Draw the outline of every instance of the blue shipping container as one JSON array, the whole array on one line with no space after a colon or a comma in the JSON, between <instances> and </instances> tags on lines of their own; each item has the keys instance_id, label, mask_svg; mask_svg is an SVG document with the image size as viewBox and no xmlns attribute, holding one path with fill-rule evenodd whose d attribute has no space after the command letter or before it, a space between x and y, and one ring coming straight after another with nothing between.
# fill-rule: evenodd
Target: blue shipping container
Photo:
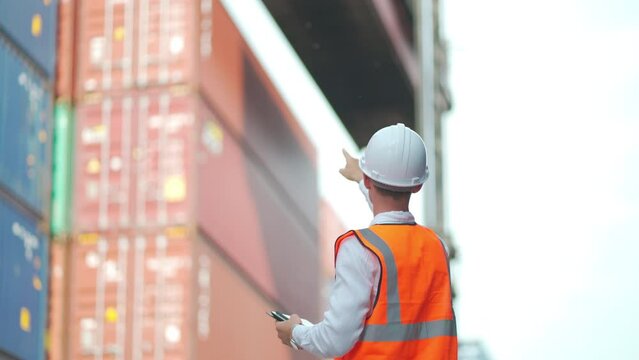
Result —
<instances>
[{"instance_id":1,"label":"blue shipping container","mask_svg":"<svg viewBox=\"0 0 639 360\"><path fill-rule=\"evenodd\" d=\"M53 78L55 74L57 17L57 0L0 0L0 29L6 33L32 60L42 68L49 78Z\"/></svg>"},{"instance_id":2,"label":"blue shipping container","mask_svg":"<svg viewBox=\"0 0 639 360\"><path fill-rule=\"evenodd\" d=\"M8 44L0 39L0 185L37 212L44 215L48 213L51 181L51 130L53 121L52 94L45 87L46 83Z\"/></svg>"},{"instance_id":3,"label":"blue shipping container","mask_svg":"<svg viewBox=\"0 0 639 360\"><path fill-rule=\"evenodd\" d=\"M0 333L0 351L23 360L44 359L44 338L47 314L48 274L48 238L38 230L36 221L21 212L11 204L0 197Z\"/></svg>"}]
</instances>

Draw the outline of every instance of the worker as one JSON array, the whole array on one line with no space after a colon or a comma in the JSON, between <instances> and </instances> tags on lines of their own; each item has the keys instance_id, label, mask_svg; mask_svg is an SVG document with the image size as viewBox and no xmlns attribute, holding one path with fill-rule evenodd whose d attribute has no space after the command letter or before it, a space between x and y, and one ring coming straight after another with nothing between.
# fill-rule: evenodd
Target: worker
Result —
<instances>
[{"instance_id":1,"label":"worker","mask_svg":"<svg viewBox=\"0 0 639 360\"><path fill-rule=\"evenodd\" d=\"M335 245L335 277L327 310L322 321L310 326L301 325L301 318L295 313L286 321L276 323L277 334L283 344L299 348L322 358L359 359L457 359L457 342L455 317L453 309L447 251L445 245L433 231L417 224L409 209L410 194L418 192L428 177L427 155L423 140L417 133L400 123L380 129L372 136L364 153L359 161L344 151L346 166L339 171L346 179L357 182L375 215L369 228L349 231L337 238Z\"/></svg>"}]
</instances>

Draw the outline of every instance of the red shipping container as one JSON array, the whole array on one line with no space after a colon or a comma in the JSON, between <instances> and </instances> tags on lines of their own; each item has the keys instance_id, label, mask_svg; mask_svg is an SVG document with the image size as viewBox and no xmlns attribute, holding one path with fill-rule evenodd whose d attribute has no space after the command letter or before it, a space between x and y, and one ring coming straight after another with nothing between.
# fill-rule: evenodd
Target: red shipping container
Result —
<instances>
[{"instance_id":1,"label":"red shipping container","mask_svg":"<svg viewBox=\"0 0 639 360\"><path fill-rule=\"evenodd\" d=\"M179 229L169 229L165 231L103 234L86 234L79 236L73 246L71 272L70 357L76 360L87 356L109 356L117 358L144 359L164 355L168 358L187 358L191 325L190 306L191 248L184 231Z\"/></svg>"},{"instance_id":2,"label":"red shipping container","mask_svg":"<svg viewBox=\"0 0 639 360\"><path fill-rule=\"evenodd\" d=\"M297 211L305 215L309 223L316 223L318 218L317 179L314 148L242 38L237 28L219 1L209 0L174 0L170 2L159 0L144 0L137 2L124 0L120 1L79 1L77 66L64 66L77 72L77 95L80 104L89 101L97 94L99 98L107 98L123 92L154 92L163 87L181 84L202 95L208 105L216 110L229 131L239 137L241 142L278 182L283 195L289 196Z\"/></svg>"},{"instance_id":3,"label":"red shipping container","mask_svg":"<svg viewBox=\"0 0 639 360\"><path fill-rule=\"evenodd\" d=\"M77 22L78 43L77 62L77 94L80 100L87 94L98 92L120 91L139 87L143 88L192 82L196 79L197 47L198 22L200 11L206 16L212 0L172 0L110 1L79 1L79 14Z\"/></svg>"},{"instance_id":4,"label":"red shipping container","mask_svg":"<svg viewBox=\"0 0 639 360\"><path fill-rule=\"evenodd\" d=\"M273 331L273 321L264 314L267 309L280 308L245 281L213 247L185 228L175 227L161 230L134 233L86 234L79 236L73 245L71 271L70 358L163 359L290 359L292 352L280 344ZM309 359L307 355L296 355L296 359ZM248 338L252 346L246 346Z\"/></svg>"},{"instance_id":5,"label":"red shipping container","mask_svg":"<svg viewBox=\"0 0 639 360\"><path fill-rule=\"evenodd\" d=\"M235 135L240 143L261 166L267 169L270 174L279 184L281 192L289 198L296 212L305 215L309 222L316 224L318 219L317 171L315 167L316 152L312 144L243 38L224 7L217 0L213 2L212 27L212 43L213 55L209 57L200 57L199 78L201 82L198 87L209 105L215 110L219 118L228 127L227 131Z\"/></svg>"},{"instance_id":6,"label":"red shipping container","mask_svg":"<svg viewBox=\"0 0 639 360\"><path fill-rule=\"evenodd\" d=\"M194 151L193 124L196 118L197 98L181 95L173 91L166 90L152 93L131 93L119 96L106 97L97 102L77 107L77 113L75 186L77 190L74 199L74 230L81 232L111 229L126 229L135 227L164 226L175 224L187 224L193 216L189 208L192 202L193 184L189 182L193 173Z\"/></svg>"},{"instance_id":7,"label":"red shipping container","mask_svg":"<svg viewBox=\"0 0 639 360\"><path fill-rule=\"evenodd\" d=\"M79 59L78 88L88 84L94 93L81 92L82 103L77 107L77 139L74 214L75 232L85 232L155 228L176 225L197 226L210 241L216 244L235 266L272 299L281 299L282 305L313 319L318 315L319 287L318 225L319 209L315 152L312 145L247 46L219 1L202 0L199 7L189 2L170 2L178 7L168 17L165 10L158 12L158 1L150 0L131 5L130 1L82 3L81 14ZM185 66L176 54L170 64L145 68L146 75L140 77L139 52L129 50L131 42L139 50L141 30L151 23L162 24L176 16L182 16L190 5L200 12L200 66ZM143 35L157 40L141 46L157 50L168 45L156 45L176 35L178 45L182 27L178 18L176 28L157 36L157 29ZM166 83L163 73L184 74L198 70L183 78L171 75ZM187 38L183 44L186 54L195 51ZM97 55L86 52L89 42L94 42ZM129 18L142 20L135 27L127 22ZM183 83L189 86L150 86ZM97 65L89 66L92 55ZM189 18L186 24L198 23Z\"/></svg>"},{"instance_id":8,"label":"red shipping container","mask_svg":"<svg viewBox=\"0 0 639 360\"><path fill-rule=\"evenodd\" d=\"M215 13L215 28L218 33L228 34L228 39L224 40L219 36L214 37L218 51L211 62L202 62L202 71L207 71L203 89L205 102L215 108L220 120L227 126L227 131L236 136L243 147L260 167L264 167L275 181L282 195L288 197L295 211L305 215L307 223L316 224L318 217L317 174L315 167L315 153L313 147L244 42L223 8L215 1L216 10L220 13ZM138 110L136 98L144 93L155 94L164 92L172 94L168 88L137 92L131 91L125 92L133 100L126 100L127 95L115 95L123 93L108 92L97 98L101 103L86 102L86 107L93 108L83 113L84 104L78 108L79 127L83 127L82 118L90 118L97 123L108 121L118 122L109 118L128 117L128 122L146 122L151 114ZM153 107L159 99L156 95L149 95L149 106ZM106 215L102 214L102 228L113 222L104 219ZM126 134L118 135L110 131L105 136L121 136L124 142ZM138 144L138 149L145 149L144 144ZM83 231L87 229L80 226L79 230ZM170 102L175 103L171 94ZM103 214L108 210L102 207ZM216 81L207 80L214 77Z\"/></svg>"},{"instance_id":9,"label":"red shipping container","mask_svg":"<svg viewBox=\"0 0 639 360\"><path fill-rule=\"evenodd\" d=\"M293 359L299 360L306 359L315 359L310 354L299 351L293 351L282 345L276 337L273 318L266 316L264 309L281 309L282 305L273 302L259 292L237 272L233 268L229 262L206 241L201 239L197 244L196 252L199 256L200 265L206 264L210 266L211 286L210 290L201 286L198 304L198 318L211 316L210 329L200 329L210 334L207 342L199 335L197 344L198 350L197 359ZM198 281L201 285L202 279L208 277L207 273L202 271L207 268L201 266ZM209 306L205 305L210 302Z\"/></svg>"},{"instance_id":10,"label":"red shipping container","mask_svg":"<svg viewBox=\"0 0 639 360\"><path fill-rule=\"evenodd\" d=\"M273 179L254 163L232 136L225 134L211 113L205 113L204 118L209 120L202 123L201 134L206 141L200 142L198 157L198 179L197 224L210 239L217 244L272 297L280 299L285 306L312 318L318 314L319 255L316 224L304 221L304 216L295 211L287 196L282 196L279 188L273 185Z\"/></svg>"},{"instance_id":11,"label":"red shipping container","mask_svg":"<svg viewBox=\"0 0 639 360\"><path fill-rule=\"evenodd\" d=\"M321 275L320 284L320 308L327 308L330 294L335 277L335 256L334 245L338 236L346 232L347 230L342 223L339 217L335 212L333 208L325 199L321 199L320 204L319 240L320 258L320 271Z\"/></svg>"},{"instance_id":12,"label":"red shipping container","mask_svg":"<svg viewBox=\"0 0 639 360\"><path fill-rule=\"evenodd\" d=\"M274 177L228 133L213 113L195 96L186 96L167 91L107 98L97 103L78 107L78 122L76 162L75 229L81 232L154 227L195 224L272 298L283 299L283 305L312 317L318 313L318 267L317 225L301 215ZM309 197L318 196L311 191ZM288 253L297 254L290 259Z\"/></svg>"},{"instance_id":13,"label":"red shipping container","mask_svg":"<svg viewBox=\"0 0 639 360\"><path fill-rule=\"evenodd\" d=\"M335 257L334 250L334 245L337 237L346 232L347 230L331 205L323 198L320 202L320 214L319 237L321 252L321 267L325 278L334 278L334 261Z\"/></svg>"}]
</instances>

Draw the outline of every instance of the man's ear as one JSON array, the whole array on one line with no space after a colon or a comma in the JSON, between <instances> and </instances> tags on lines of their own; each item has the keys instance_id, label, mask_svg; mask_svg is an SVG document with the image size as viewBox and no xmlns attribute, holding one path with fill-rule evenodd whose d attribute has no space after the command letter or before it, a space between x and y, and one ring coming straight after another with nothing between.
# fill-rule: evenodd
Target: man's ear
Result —
<instances>
[{"instance_id":1,"label":"man's ear","mask_svg":"<svg viewBox=\"0 0 639 360\"><path fill-rule=\"evenodd\" d=\"M417 186L416 186L411 189L411 193L416 193L420 191L423 185L419 185Z\"/></svg>"},{"instance_id":2,"label":"man's ear","mask_svg":"<svg viewBox=\"0 0 639 360\"><path fill-rule=\"evenodd\" d=\"M367 175L363 174L364 185L366 189L370 190L372 186L373 186L372 181Z\"/></svg>"}]
</instances>

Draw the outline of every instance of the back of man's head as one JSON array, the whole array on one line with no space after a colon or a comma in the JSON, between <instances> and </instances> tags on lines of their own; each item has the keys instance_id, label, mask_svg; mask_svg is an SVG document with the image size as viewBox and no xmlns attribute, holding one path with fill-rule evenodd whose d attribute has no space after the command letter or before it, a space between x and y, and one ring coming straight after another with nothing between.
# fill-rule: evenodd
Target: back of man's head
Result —
<instances>
[{"instance_id":1,"label":"back of man's head","mask_svg":"<svg viewBox=\"0 0 639 360\"><path fill-rule=\"evenodd\" d=\"M374 181L373 180L373 185L381 196L388 198L392 198L394 200L398 200L409 199L413 192L409 191L403 191L391 190L383 186L384 185Z\"/></svg>"}]
</instances>

